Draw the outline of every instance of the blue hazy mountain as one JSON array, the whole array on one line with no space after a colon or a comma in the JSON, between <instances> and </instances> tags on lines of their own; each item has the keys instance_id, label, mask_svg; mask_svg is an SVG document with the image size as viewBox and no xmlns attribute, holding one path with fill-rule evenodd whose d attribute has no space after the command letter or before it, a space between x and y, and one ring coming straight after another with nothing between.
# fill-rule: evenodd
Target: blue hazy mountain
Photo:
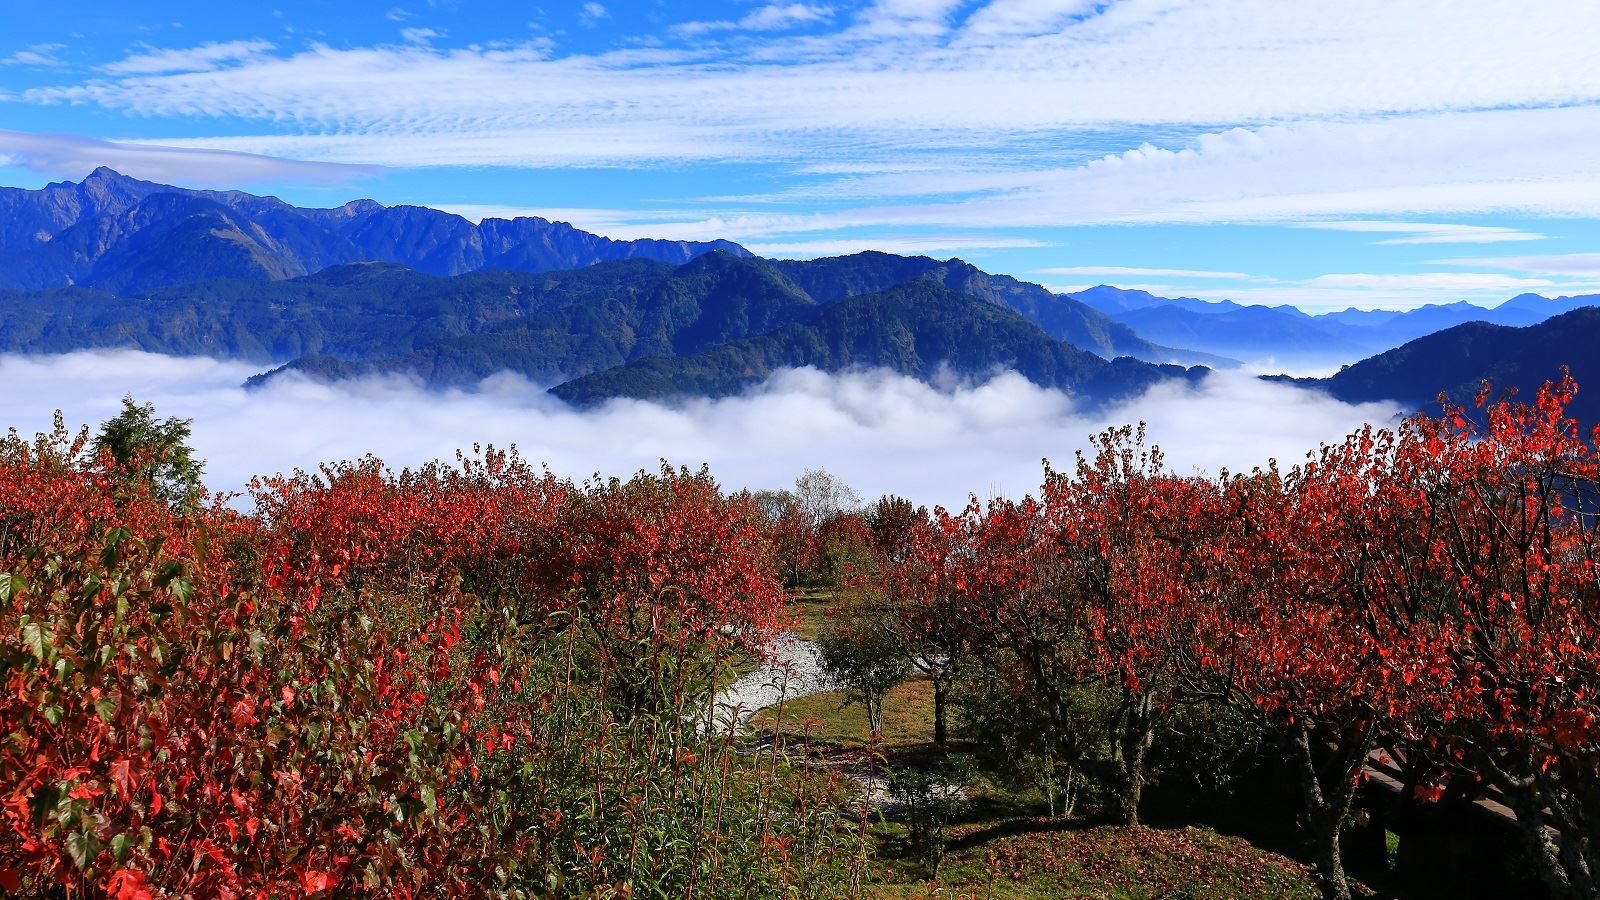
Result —
<instances>
[{"instance_id":1,"label":"blue hazy mountain","mask_svg":"<svg viewBox=\"0 0 1600 900\"><path fill-rule=\"evenodd\" d=\"M1070 295L1129 327L1150 341L1251 361L1270 359L1287 366L1331 367L1352 362L1435 332L1473 321L1510 326L1528 326L1572 310L1600 303L1600 295L1548 298L1533 294L1522 294L1491 308L1462 302L1430 305L1407 311L1364 311L1355 309L1313 316L1293 307L1242 306L1231 301L1211 302L1190 298L1161 298L1145 292L1102 286Z\"/></svg>"},{"instance_id":2,"label":"blue hazy mountain","mask_svg":"<svg viewBox=\"0 0 1600 900\"><path fill-rule=\"evenodd\" d=\"M1067 296L963 262L869 252L816 260L764 260L729 242L616 241L539 218L469 220L436 210L355 201L333 209L309 209L242 192L182 190L99 169L79 183L61 182L38 190L0 189L0 352L46 353L112 347L246 360L263 367L256 384L292 371L319 380L398 373L432 386L470 385L502 370L520 374L583 406L615 397L719 396L738 391L785 367L814 366L829 372L881 366L911 377L982 377L1004 369L1096 401L1125 397L1163 379L1191 378L1237 359L1275 359L1287 365L1359 363L1318 384L1344 398L1423 401L1483 377L1526 388L1575 358L1551 361L1550 351L1581 339L1567 314L1600 298L1517 296L1492 309L1457 302L1402 312L1352 310L1312 316L1297 309L1173 298L1104 286ZM1530 344L1515 329L1540 323L1556 329Z\"/></svg>"},{"instance_id":3,"label":"blue hazy mountain","mask_svg":"<svg viewBox=\"0 0 1600 900\"><path fill-rule=\"evenodd\" d=\"M1559 314L1533 325L1518 327L1479 322L1463 323L1417 339L1345 367L1329 378L1292 380L1296 383L1319 388L1346 402L1397 400L1411 409L1437 410L1441 394L1452 404L1471 408L1483 382L1489 382L1496 399L1510 389L1521 400L1533 401L1541 384L1560 377L1562 366L1570 367L1581 388L1568 413L1590 425L1600 421L1600 381L1584 390L1585 378L1600 378L1600 343L1593 339L1600 331L1600 307L1590 306Z\"/></svg>"},{"instance_id":4,"label":"blue hazy mountain","mask_svg":"<svg viewBox=\"0 0 1600 900\"><path fill-rule=\"evenodd\" d=\"M257 385L290 372L322 380L401 373L437 386L466 386L504 370L556 387L558 397L586 406L614 397L720 396L736 392L780 369L808 365L830 372L877 366L925 380L942 372L976 379L1012 368L1042 386L1068 388L1094 400L1117 399L1163 379L1196 377L1205 370L1122 357L1109 360L1054 336L1008 304L949 286L954 269L966 280L979 276L963 264L911 265L907 281L868 293L823 292L819 299L802 286L841 266L839 259L790 264L713 252L677 268L634 261L538 275L480 272L442 280L382 264L331 269L314 276L267 286L278 302L249 299L250 307L307 310L301 333L334 321L337 328L295 341L306 353L252 381ZM167 317L186 322L223 293L214 286L168 290L177 303ZM358 297L353 303L330 305L330 299ZM394 329L390 340L374 339L387 328ZM426 322L414 310L431 309Z\"/></svg>"},{"instance_id":5,"label":"blue hazy mountain","mask_svg":"<svg viewBox=\"0 0 1600 900\"><path fill-rule=\"evenodd\" d=\"M138 180L101 167L78 183L60 182L35 190L0 188L0 287L27 291L82 285L120 294L140 293L168 285L218 279L265 282L303 276L338 264L375 261L400 263L427 274L454 275L488 268L530 272L578 268L606 261L647 258L679 265L712 250L749 256L743 248L729 241L694 242L655 240L616 241L542 218L486 219L477 223L447 212L416 206L387 207L365 199L331 209L299 208L277 199L235 191L192 190Z\"/></svg>"}]
</instances>

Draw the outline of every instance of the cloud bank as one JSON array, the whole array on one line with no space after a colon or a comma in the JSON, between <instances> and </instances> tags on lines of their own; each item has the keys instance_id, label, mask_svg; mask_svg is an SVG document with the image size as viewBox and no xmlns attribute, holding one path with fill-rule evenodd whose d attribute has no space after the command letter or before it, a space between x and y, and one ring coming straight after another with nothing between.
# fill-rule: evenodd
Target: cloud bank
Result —
<instances>
[{"instance_id":1,"label":"cloud bank","mask_svg":"<svg viewBox=\"0 0 1600 900\"><path fill-rule=\"evenodd\" d=\"M1195 387L1168 383L1113 409L1089 415L1062 392L1041 389L1015 374L1003 374L985 383L941 389L882 371L830 376L810 369L785 372L743 397L669 405L620 400L592 412L573 411L520 378L497 375L470 392L426 392L403 380L369 380L330 386L289 378L255 393L240 389L250 365L113 350L46 357L0 356L0 422L27 434L48 429L54 409L62 409L69 424L97 424L114 414L124 393L154 404L160 414L193 418L193 441L213 490L241 490L250 477L373 453L395 468L443 458L475 443L516 444L526 458L564 476L625 475L661 460L695 467L705 462L728 489L786 487L806 468L822 466L851 483L866 498L894 492L928 504L961 505L969 493L1014 496L1037 489L1042 477L1041 458L1066 467L1090 435L1110 425L1144 421L1177 473L1248 469L1271 458L1292 464L1320 442L1336 440L1365 422L1386 422L1398 409L1381 404L1347 405L1317 393L1234 374L1216 373Z\"/></svg>"},{"instance_id":2,"label":"cloud bank","mask_svg":"<svg viewBox=\"0 0 1600 900\"><path fill-rule=\"evenodd\" d=\"M192 187L236 188L240 185L284 181L313 184L340 184L379 173L377 167L288 159L236 151L101 140L73 135L40 134L0 129L0 153L8 164L19 165L47 175L79 178L99 166L110 166L125 175L165 183L177 183Z\"/></svg>"}]
</instances>

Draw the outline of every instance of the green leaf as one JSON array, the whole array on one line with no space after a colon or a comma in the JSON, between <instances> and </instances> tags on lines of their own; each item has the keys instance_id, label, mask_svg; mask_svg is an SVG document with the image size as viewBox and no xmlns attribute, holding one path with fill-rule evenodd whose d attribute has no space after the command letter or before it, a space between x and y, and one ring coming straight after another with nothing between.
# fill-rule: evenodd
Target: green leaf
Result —
<instances>
[{"instance_id":1,"label":"green leaf","mask_svg":"<svg viewBox=\"0 0 1600 900\"><path fill-rule=\"evenodd\" d=\"M58 705L51 705L43 708L42 713L46 720L53 725L58 725L64 719L64 709Z\"/></svg>"},{"instance_id":2,"label":"green leaf","mask_svg":"<svg viewBox=\"0 0 1600 900\"><path fill-rule=\"evenodd\" d=\"M128 833L120 833L111 839L110 846L116 860L120 862L123 860L127 850L133 842Z\"/></svg>"},{"instance_id":3,"label":"green leaf","mask_svg":"<svg viewBox=\"0 0 1600 900\"><path fill-rule=\"evenodd\" d=\"M131 535L129 529L123 526L116 526L108 530L104 543L104 549L102 555L102 562L108 569L115 566L117 555L116 550L119 545Z\"/></svg>"},{"instance_id":4,"label":"green leaf","mask_svg":"<svg viewBox=\"0 0 1600 900\"><path fill-rule=\"evenodd\" d=\"M186 577L175 579L172 581L170 587L173 594L179 602L187 604L192 596L194 588L192 580Z\"/></svg>"},{"instance_id":5,"label":"green leaf","mask_svg":"<svg viewBox=\"0 0 1600 900\"><path fill-rule=\"evenodd\" d=\"M30 809L36 824L41 826L46 822L57 805L63 793L62 789L58 785L49 784L38 786L29 802Z\"/></svg>"},{"instance_id":6,"label":"green leaf","mask_svg":"<svg viewBox=\"0 0 1600 900\"><path fill-rule=\"evenodd\" d=\"M104 722L110 722L115 716L117 709L116 703L109 696L103 696L94 702L94 707L97 714Z\"/></svg>"},{"instance_id":7,"label":"green leaf","mask_svg":"<svg viewBox=\"0 0 1600 900\"><path fill-rule=\"evenodd\" d=\"M165 587L182 574L183 570L183 566L181 562L174 560L166 563L157 577L154 582L156 587Z\"/></svg>"},{"instance_id":8,"label":"green leaf","mask_svg":"<svg viewBox=\"0 0 1600 900\"><path fill-rule=\"evenodd\" d=\"M53 643L53 636L38 623L31 622L22 626L21 633L24 645L34 657L41 663L45 662Z\"/></svg>"},{"instance_id":9,"label":"green leaf","mask_svg":"<svg viewBox=\"0 0 1600 900\"><path fill-rule=\"evenodd\" d=\"M101 846L92 833L75 831L66 836L65 846L69 856L80 870L87 869L98 854Z\"/></svg>"},{"instance_id":10,"label":"green leaf","mask_svg":"<svg viewBox=\"0 0 1600 900\"><path fill-rule=\"evenodd\" d=\"M418 816L425 807L418 799L405 794L397 799L396 806L396 819L398 823L403 823Z\"/></svg>"},{"instance_id":11,"label":"green leaf","mask_svg":"<svg viewBox=\"0 0 1600 900\"><path fill-rule=\"evenodd\" d=\"M419 792L423 806L429 814L433 814L437 812L437 800L436 793L433 787L429 785L422 785Z\"/></svg>"},{"instance_id":12,"label":"green leaf","mask_svg":"<svg viewBox=\"0 0 1600 900\"><path fill-rule=\"evenodd\" d=\"M0 572L0 602L9 602L16 596L25 592L27 587L26 582L22 577L11 573Z\"/></svg>"}]
</instances>

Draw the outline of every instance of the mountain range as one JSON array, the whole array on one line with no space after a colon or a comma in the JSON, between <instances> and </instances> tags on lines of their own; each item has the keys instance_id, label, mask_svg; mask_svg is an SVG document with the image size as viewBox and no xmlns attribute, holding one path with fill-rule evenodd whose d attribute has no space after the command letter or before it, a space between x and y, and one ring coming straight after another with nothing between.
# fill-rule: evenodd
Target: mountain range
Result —
<instances>
[{"instance_id":1,"label":"mountain range","mask_svg":"<svg viewBox=\"0 0 1600 900\"><path fill-rule=\"evenodd\" d=\"M1214 302L1188 298L1161 298L1144 291L1101 286L1070 295L1150 340L1249 361L1265 361L1302 368L1330 368L1370 356L1440 330L1475 321L1510 326L1530 326L1558 314L1600 303L1600 295L1548 298L1533 294L1518 295L1490 309L1465 302L1429 305L1408 311L1350 310L1311 316L1292 306L1247 306L1228 301Z\"/></svg>"},{"instance_id":2,"label":"mountain range","mask_svg":"<svg viewBox=\"0 0 1600 900\"><path fill-rule=\"evenodd\" d=\"M298 208L275 198L234 191L191 190L139 180L99 167L80 183L58 182L37 190L0 187L0 286L24 291L83 285L121 294L135 294L175 284L215 279L270 281L305 275L345 262L396 261L428 274L453 275L485 269L537 272L581 267L604 261L641 258L680 264L713 249L748 257L745 249L729 241L695 242L652 240L615 241L541 218L487 219L477 223L443 211L417 206L387 207L370 200L357 200L332 209Z\"/></svg>"},{"instance_id":3,"label":"mountain range","mask_svg":"<svg viewBox=\"0 0 1600 900\"><path fill-rule=\"evenodd\" d=\"M1440 394L1454 405L1471 408L1483 382L1488 380L1494 399L1511 392L1518 399L1531 402L1544 382L1560 378L1562 366L1569 367L1581 387L1567 414L1587 423L1600 423L1600 374L1600 308L1590 306L1557 315L1535 325L1515 327L1478 321L1453 326L1348 366L1328 378L1296 380L1302 384L1321 388L1347 402L1398 400L1412 408L1438 410ZM1586 376L1596 387L1583 391Z\"/></svg>"},{"instance_id":4,"label":"mountain range","mask_svg":"<svg viewBox=\"0 0 1600 900\"><path fill-rule=\"evenodd\" d=\"M468 386L502 370L557 386L556 396L584 406L613 397L719 396L736 392L780 368L811 365L830 372L855 367L885 367L928 379L943 368L956 376L980 377L1011 368L1044 386L1075 389L1093 399L1116 399L1163 378L1189 375L1181 366L1117 356L1111 362L1053 334L1005 303L972 292L1000 280L958 262L913 261L911 273L891 272L909 261L884 254L784 263L715 252L678 267L630 261L539 275L482 272L438 280L387 263L339 267L305 278L247 289L232 296L253 312L228 315L290 329L277 334L277 348L298 347L305 354L253 381L257 385L291 370L320 380L378 374L408 374L436 386ZM161 341L222 304L226 285L201 285L169 291L159 320L172 322ZM1057 330L1087 329L1103 323L1093 311L1051 297ZM843 270L882 290L854 293L821 290ZM1110 334L1135 342L1112 324ZM1163 349L1135 344L1162 357ZM819 290L816 297L797 281Z\"/></svg>"},{"instance_id":5,"label":"mountain range","mask_svg":"<svg viewBox=\"0 0 1600 900\"><path fill-rule=\"evenodd\" d=\"M828 372L878 366L924 380L985 377L1005 369L1094 403L1124 398L1166 379L1193 379L1242 359L1321 367L1352 363L1330 378L1297 380L1347 400L1396 399L1425 406L1443 388L1459 400L1483 378L1531 392L1563 362L1588 371L1598 297L1514 297L1491 310L1459 302L1404 312L1351 310L1314 316L1297 309L1173 298L1106 286L1065 295L963 262L871 252L814 260L765 260L731 242L617 241L540 218L470 220L438 210L357 200L332 209L305 208L239 191L199 191L142 181L101 168L82 180L31 190L0 187L0 352L50 353L118 347L249 361L262 367L252 386L291 374L317 379L399 374L432 386L471 386L500 371L516 373L580 407L622 397L720 396L742 391L782 369L809 365Z\"/></svg>"}]
</instances>

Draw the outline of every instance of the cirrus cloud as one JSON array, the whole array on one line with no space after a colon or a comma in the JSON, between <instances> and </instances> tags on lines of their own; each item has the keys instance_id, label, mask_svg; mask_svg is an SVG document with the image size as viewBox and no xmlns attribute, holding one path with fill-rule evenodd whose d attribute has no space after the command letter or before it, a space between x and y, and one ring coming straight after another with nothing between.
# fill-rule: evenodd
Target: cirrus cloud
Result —
<instances>
[{"instance_id":1,"label":"cirrus cloud","mask_svg":"<svg viewBox=\"0 0 1600 900\"><path fill-rule=\"evenodd\" d=\"M230 188L263 182L309 184L344 183L378 174L378 167L288 159L236 151L100 140L72 135L54 135L0 130L0 151L7 163L53 176L79 177L103 165L133 177L194 187Z\"/></svg>"},{"instance_id":2,"label":"cirrus cloud","mask_svg":"<svg viewBox=\"0 0 1600 900\"><path fill-rule=\"evenodd\" d=\"M114 75L153 75L212 71L224 65L241 63L262 57L275 47L272 43L260 40L242 40L225 42L213 42L190 48L180 49L150 50L101 67L102 71Z\"/></svg>"}]
</instances>

